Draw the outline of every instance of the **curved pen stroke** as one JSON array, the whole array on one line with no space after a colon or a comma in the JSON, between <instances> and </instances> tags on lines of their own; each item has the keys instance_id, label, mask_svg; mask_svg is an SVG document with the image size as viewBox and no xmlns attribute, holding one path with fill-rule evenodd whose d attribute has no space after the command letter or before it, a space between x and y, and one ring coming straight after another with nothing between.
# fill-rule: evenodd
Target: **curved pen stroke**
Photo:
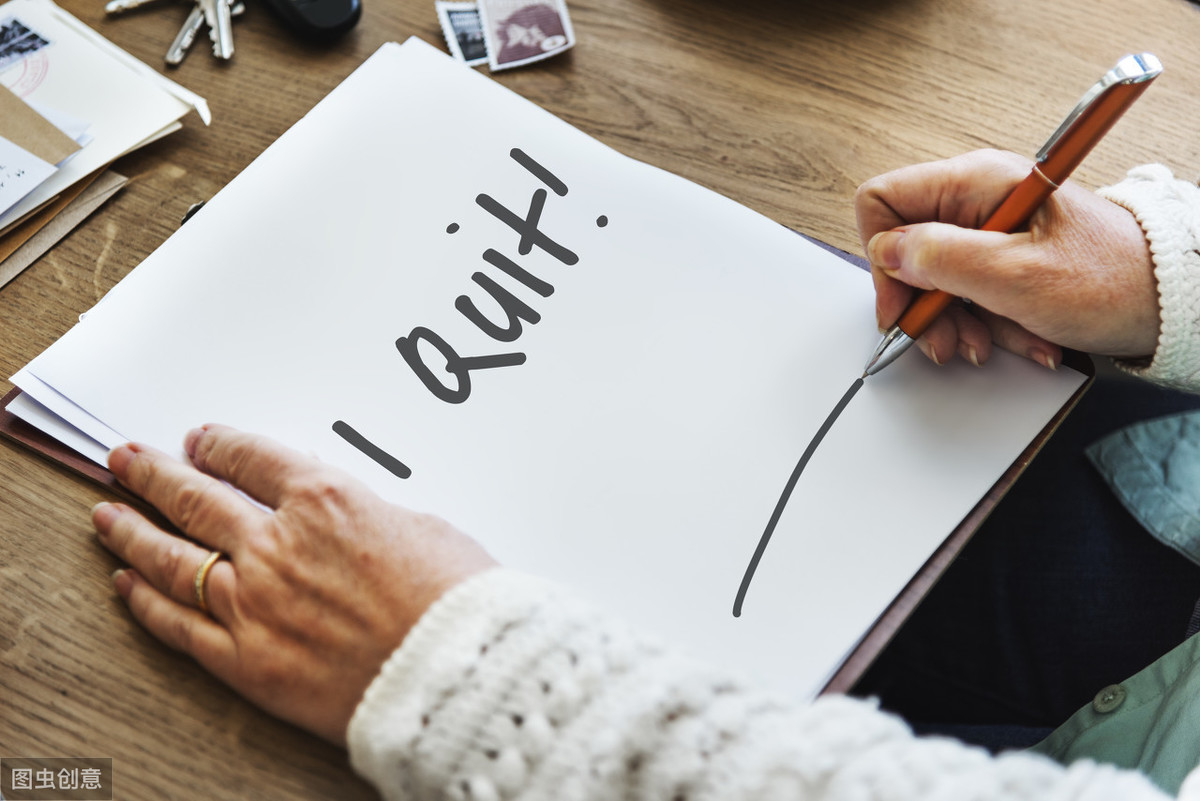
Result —
<instances>
[{"instance_id":1,"label":"curved pen stroke","mask_svg":"<svg viewBox=\"0 0 1200 801\"><path fill-rule=\"evenodd\" d=\"M828 432L864 382L860 376L849 388L818 430L801 457L788 480L744 574L734 602L733 617L740 617L743 602L751 581L768 543L798 481L808 462Z\"/></svg>"}]
</instances>

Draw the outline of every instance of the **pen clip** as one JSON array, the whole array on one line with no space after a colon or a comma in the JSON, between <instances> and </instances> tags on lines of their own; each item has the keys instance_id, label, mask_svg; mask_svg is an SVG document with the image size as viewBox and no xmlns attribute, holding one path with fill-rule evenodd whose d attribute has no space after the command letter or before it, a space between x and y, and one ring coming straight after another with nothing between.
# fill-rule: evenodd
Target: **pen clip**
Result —
<instances>
[{"instance_id":1,"label":"pen clip","mask_svg":"<svg viewBox=\"0 0 1200 801\"><path fill-rule=\"evenodd\" d=\"M1157 77L1162 71L1162 66L1158 58L1148 52L1124 57L1084 94L1080 101L1037 153L1035 158L1038 163L1044 162L1053 148L1094 104L1115 87L1148 82Z\"/></svg>"}]
</instances>

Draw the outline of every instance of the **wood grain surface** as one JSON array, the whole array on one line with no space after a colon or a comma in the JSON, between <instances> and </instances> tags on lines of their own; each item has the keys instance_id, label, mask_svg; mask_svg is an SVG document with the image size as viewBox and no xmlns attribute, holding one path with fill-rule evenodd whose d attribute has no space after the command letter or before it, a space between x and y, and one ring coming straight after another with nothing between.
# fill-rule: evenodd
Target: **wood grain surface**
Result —
<instances>
[{"instance_id":1,"label":"wood grain surface","mask_svg":"<svg viewBox=\"0 0 1200 801\"><path fill-rule=\"evenodd\" d=\"M1088 188L1118 180L1130 165L1161 160L1183 176L1200 175L1200 8L1182 0L1064 0L1058 2L959 0L738 0L569 0L578 47L554 61L497 75L495 79L620 151L710 187L793 228L852 251L860 250L851 202L856 185L879 172L980 147L1000 147L1031 155L1089 85L1121 55L1147 49L1162 58L1166 72L1075 176ZM118 564L96 543L87 512L106 492L8 442L0 444L0 756L105 756L114 759L116 797L122 799L301 798L373 798L376 793L351 772L344 752L256 711L187 659L157 644L134 623L110 588L108 576ZM105 18L101 0L61 0L64 7L120 46L209 100L215 119L209 128L190 116L183 130L116 163L132 182L84 224L0 292L0 373L9 376L51 343L174 230L190 204L213 195L382 43L415 35L444 47L431 0L367 0L359 27L329 47L299 42L256 0L234 24L237 52L231 64L216 63L201 40L178 69L163 69L162 56L189 9L168 2L117 18ZM474 135L489 135L482 119Z\"/></svg>"}]
</instances>

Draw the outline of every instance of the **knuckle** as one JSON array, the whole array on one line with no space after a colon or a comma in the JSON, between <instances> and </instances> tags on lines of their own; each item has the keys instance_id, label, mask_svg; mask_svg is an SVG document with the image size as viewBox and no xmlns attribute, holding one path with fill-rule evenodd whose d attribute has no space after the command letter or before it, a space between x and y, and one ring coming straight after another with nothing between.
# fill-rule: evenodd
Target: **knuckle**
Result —
<instances>
[{"instance_id":1,"label":"knuckle","mask_svg":"<svg viewBox=\"0 0 1200 801\"><path fill-rule=\"evenodd\" d=\"M183 484L175 492L172 518L185 532L194 530L203 525L212 514L216 501L215 496L216 486L208 481L201 484Z\"/></svg>"},{"instance_id":2,"label":"knuckle","mask_svg":"<svg viewBox=\"0 0 1200 801\"><path fill-rule=\"evenodd\" d=\"M938 265L943 250L941 240L936 236L928 235L925 228L917 227L909 231L904 240L901 252L901 260L903 265L911 270L922 271Z\"/></svg>"},{"instance_id":3,"label":"knuckle","mask_svg":"<svg viewBox=\"0 0 1200 801\"><path fill-rule=\"evenodd\" d=\"M999 176L1008 181L1015 182L1021 180L1029 171L1032 163L1030 159L1013 152L994 149L981 150L982 156L981 160L985 169L989 169Z\"/></svg>"},{"instance_id":4,"label":"knuckle","mask_svg":"<svg viewBox=\"0 0 1200 801\"><path fill-rule=\"evenodd\" d=\"M971 152L971 156L976 160L983 162L988 162L997 163L1007 159L1012 155L1005 151L992 147L984 147Z\"/></svg>"},{"instance_id":5,"label":"knuckle","mask_svg":"<svg viewBox=\"0 0 1200 801\"><path fill-rule=\"evenodd\" d=\"M309 473L304 475L298 475L288 483L287 494L301 505L335 514L348 506L349 489L342 481L325 473Z\"/></svg>"},{"instance_id":6,"label":"knuckle","mask_svg":"<svg viewBox=\"0 0 1200 801\"><path fill-rule=\"evenodd\" d=\"M991 147L977 149L965 155L964 162L977 166L992 167L1006 170L1016 168L1020 165L1028 162L1025 158L1017 154L1009 151Z\"/></svg>"},{"instance_id":7,"label":"knuckle","mask_svg":"<svg viewBox=\"0 0 1200 801\"><path fill-rule=\"evenodd\" d=\"M116 517L107 532L107 538L112 548L118 553L125 554L133 538L140 516L135 510L129 509Z\"/></svg>"},{"instance_id":8,"label":"knuckle","mask_svg":"<svg viewBox=\"0 0 1200 801\"><path fill-rule=\"evenodd\" d=\"M860 207L873 198L877 193L882 181L881 177L876 176L864 182L858 186L855 192L854 201L856 207Z\"/></svg>"},{"instance_id":9,"label":"knuckle","mask_svg":"<svg viewBox=\"0 0 1200 801\"><path fill-rule=\"evenodd\" d=\"M252 455L252 450L244 441L227 439L222 441L221 446L223 452L220 456L223 473L235 483L239 482L250 469L249 463Z\"/></svg>"},{"instance_id":10,"label":"knuckle","mask_svg":"<svg viewBox=\"0 0 1200 801\"><path fill-rule=\"evenodd\" d=\"M192 568L187 557L187 549L181 540L173 540L156 553L153 562L153 570L166 586L181 586L185 580L191 582Z\"/></svg>"},{"instance_id":11,"label":"knuckle","mask_svg":"<svg viewBox=\"0 0 1200 801\"><path fill-rule=\"evenodd\" d=\"M281 530L273 527L268 531L244 542L243 547L246 563L255 565L255 571L252 575L265 580L258 586L253 588L247 586L242 588L248 593L244 601L258 608L259 612L268 611L278 603L278 599L265 589L280 589L293 586L297 583L300 571L292 542Z\"/></svg>"},{"instance_id":12,"label":"knuckle","mask_svg":"<svg viewBox=\"0 0 1200 801\"><path fill-rule=\"evenodd\" d=\"M854 197L854 206L857 212L861 214L885 202L882 199L887 197L893 185L893 173L873 177L865 181L857 187Z\"/></svg>"},{"instance_id":13,"label":"knuckle","mask_svg":"<svg viewBox=\"0 0 1200 801\"><path fill-rule=\"evenodd\" d=\"M197 440L192 458L193 464L200 469L217 473L232 480L236 483L238 478L243 475L248 468L247 463L251 450L242 436L233 435L218 429L208 430Z\"/></svg>"},{"instance_id":14,"label":"knuckle","mask_svg":"<svg viewBox=\"0 0 1200 801\"><path fill-rule=\"evenodd\" d=\"M279 560L277 557L281 550L281 543L283 539L276 526L267 526L250 537L245 538L240 545L246 556L246 562L251 564L272 566Z\"/></svg>"},{"instance_id":15,"label":"knuckle","mask_svg":"<svg viewBox=\"0 0 1200 801\"><path fill-rule=\"evenodd\" d=\"M162 472L157 461L148 454L139 451L130 463L127 476L131 489L144 496L154 494L155 490L163 481Z\"/></svg>"},{"instance_id":16,"label":"knuckle","mask_svg":"<svg viewBox=\"0 0 1200 801\"><path fill-rule=\"evenodd\" d=\"M194 636L194 621L190 616L182 615L173 615L165 624L164 639L171 645L177 649L187 652L191 652Z\"/></svg>"},{"instance_id":17,"label":"knuckle","mask_svg":"<svg viewBox=\"0 0 1200 801\"><path fill-rule=\"evenodd\" d=\"M246 582L241 588L250 593L246 600L262 602L259 610L270 607L278 601L268 590L293 586L304 569L300 566L312 555L305 553L302 538L297 536L297 528L285 512L280 518L258 529L253 535L242 539L241 548L247 568L246 576L257 580Z\"/></svg>"}]
</instances>

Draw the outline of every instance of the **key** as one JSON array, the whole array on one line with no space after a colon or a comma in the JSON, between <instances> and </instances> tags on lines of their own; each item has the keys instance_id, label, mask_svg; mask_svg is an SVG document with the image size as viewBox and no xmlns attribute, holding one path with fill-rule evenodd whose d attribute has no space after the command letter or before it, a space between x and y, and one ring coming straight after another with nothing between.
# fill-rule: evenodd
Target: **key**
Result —
<instances>
[{"instance_id":1,"label":"key","mask_svg":"<svg viewBox=\"0 0 1200 801\"><path fill-rule=\"evenodd\" d=\"M108 14L118 14L132 10L156 1L157 0L111 0L105 6L105 12Z\"/></svg>"},{"instance_id":2,"label":"key","mask_svg":"<svg viewBox=\"0 0 1200 801\"><path fill-rule=\"evenodd\" d=\"M214 53L225 60L232 57L234 50L232 34L232 17L231 0L217 0L217 27L209 30L214 42Z\"/></svg>"},{"instance_id":3,"label":"key","mask_svg":"<svg viewBox=\"0 0 1200 801\"><path fill-rule=\"evenodd\" d=\"M197 3L192 9L188 17L173 41L165 57L165 62L175 67L181 63L205 22L204 12ZM230 10L231 17L241 16L245 9L243 2L236 2Z\"/></svg>"},{"instance_id":4,"label":"key","mask_svg":"<svg viewBox=\"0 0 1200 801\"><path fill-rule=\"evenodd\" d=\"M188 17L176 36L166 54L165 59L166 63L175 66L181 63L200 30L205 23L205 17L203 11L197 3L191 10Z\"/></svg>"},{"instance_id":5,"label":"key","mask_svg":"<svg viewBox=\"0 0 1200 801\"><path fill-rule=\"evenodd\" d=\"M227 60L232 57L234 50L233 46L230 7L227 0L198 0L198 4L203 14L213 45L213 54L219 58Z\"/></svg>"}]
</instances>

